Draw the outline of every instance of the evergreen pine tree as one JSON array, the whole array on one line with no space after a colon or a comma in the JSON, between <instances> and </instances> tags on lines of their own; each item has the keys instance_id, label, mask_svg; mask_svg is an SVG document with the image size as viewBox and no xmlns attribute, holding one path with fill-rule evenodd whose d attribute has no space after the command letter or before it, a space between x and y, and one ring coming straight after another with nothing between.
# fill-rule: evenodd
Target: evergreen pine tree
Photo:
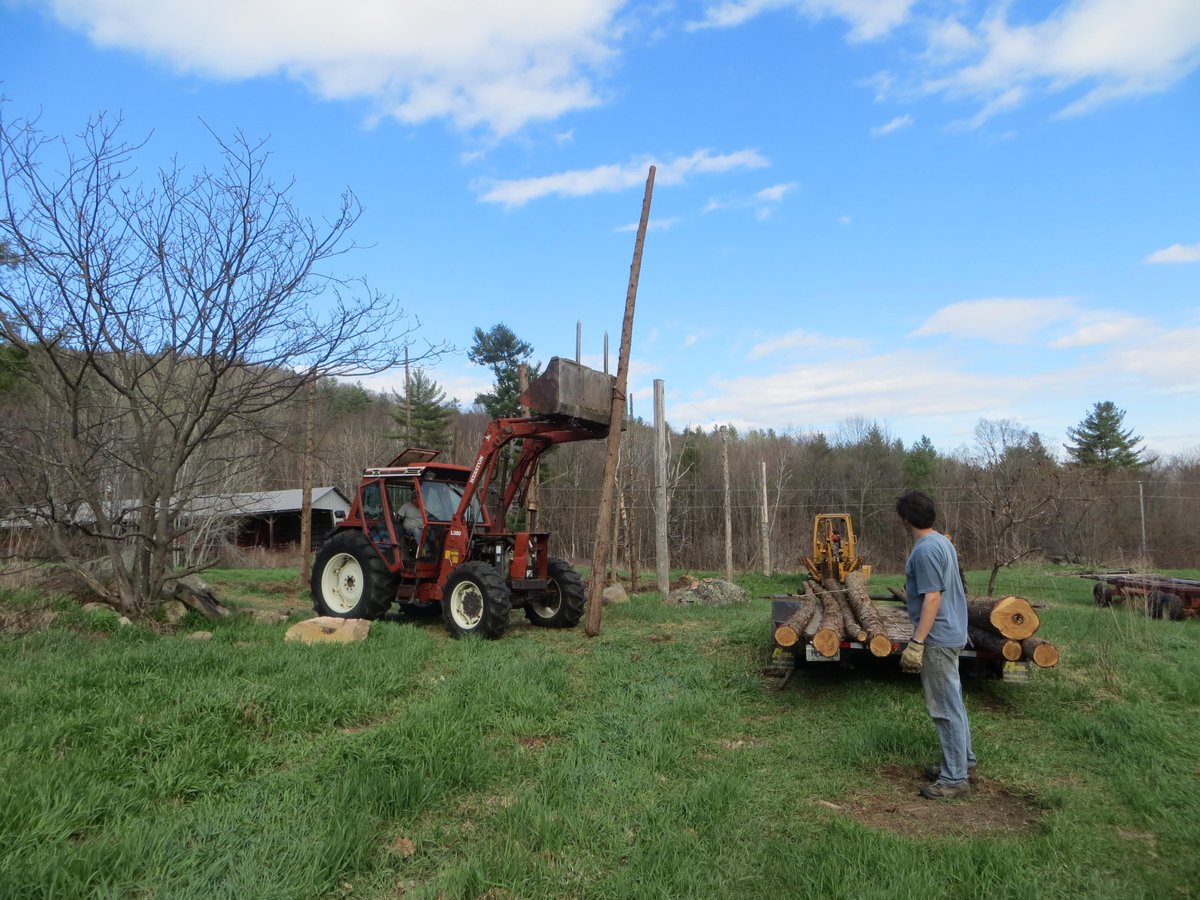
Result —
<instances>
[{"instance_id":1,"label":"evergreen pine tree","mask_svg":"<svg viewBox=\"0 0 1200 900\"><path fill-rule=\"evenodd\" d=\"M398 436L407 446L444 451L448 450L450 445L450 418L456 404L452 401L447 404L445 391L419 367L411 371L407 386L407 409L405 396L397 395L395 399L398 409L392 416L400 427Z\"/></svg>"},{"instance_id":2,"label":"evergreen pine tree","mask_svg":"<svg viewBox=\"0 0 1200 900\"><path fill-rule=\"evenodd\" d=\"M1153 463L1156 458L1144 456L1137 446L1143 439L1133 434L1132 429L1122 429L1125 410L1119 409L1110 401L1096 402L1093 408L1079 425L1068 429L1068 436L1071 442L1065 446L1072 459L1081 467L1097 470L1105 476L1119 469L1141 469Z\"/></svg>"},{"instance_id":3,"label":"evergreen pine tree","mask_svg":"<svg viewBox=\"0 0 1200 900\"><path fill-rule=\"evenodd\" d=\"M504 323L499 323L486 332L478 326L474 331L474 343L467 355L471 362L490 367L495 377L493 391L477 395L475 401L485 409L490 418L512 417L521 415L519 399L521 393L519 373L520 365L528 360L533 351L532 346L519 338ZM528 376L530 383L540 374L539 366L530 366Z\"/></svg>"}]
</instances>

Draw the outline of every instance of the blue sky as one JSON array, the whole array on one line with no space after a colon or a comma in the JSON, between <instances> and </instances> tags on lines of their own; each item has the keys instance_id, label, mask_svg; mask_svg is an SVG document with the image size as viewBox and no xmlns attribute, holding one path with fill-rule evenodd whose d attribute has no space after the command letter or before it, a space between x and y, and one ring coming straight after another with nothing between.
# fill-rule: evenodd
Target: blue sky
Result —
<instances>
[{"instance_id":1,"label":"blue sky","mask_svg":"<svg viewBox=\"0 0 1200 900\"><path fill-rule=\"evenodd\" d=\"M334 5L303 0L0 0L0 84L9 117L40 115L45 130L72 133L96 111L122 112L129 137L151 135L143 165L178 157L196 168L212 159L211 130L268 138L278 179L295 177L297 202L314 218L332 209L347 186L366 207L346 269L400 299L427 339L458 345L429 374L466 403L489 385L488 373L465 359L474 327L504 322L535 347L534 359L573 355L580 321L585 361L598 365L606 331L614 370L637 221L649 164L657 175L634 326L631 380L636 414L650 419L653 379L664 379L670 424L837 432L875 419L907 446L927 434L943 452L968 446L979 418L1016 420L1057 448L1096 401L1113 400L1152 450L1165 454L1200 454L1200 2L1193 0L1071 0L1062 4L957 0L648 0L350 0ZM393 372L370 381L377 388L403 381Z\"/></svg>"}]
</instances>

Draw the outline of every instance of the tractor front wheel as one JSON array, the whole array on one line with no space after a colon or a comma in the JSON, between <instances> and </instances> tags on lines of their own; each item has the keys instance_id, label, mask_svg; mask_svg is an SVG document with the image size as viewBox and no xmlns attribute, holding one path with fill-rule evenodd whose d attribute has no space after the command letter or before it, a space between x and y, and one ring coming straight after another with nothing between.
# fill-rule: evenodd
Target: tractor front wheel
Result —
<instances>
[{"instance_id":1,"label":"tractor front wheel","mask_svg":"<svg viewBox=\"0 0 1200 900\"><path fill-rule=\"evenodd\" d=\"M505 581L493 566L479 561L471 561L458 566L447 579L441 600L443 620L451 635L456 638L467 635L476 634L489 638L499 638L506 628L511 610L511 596Z\"/></svg>"},{"instance_id":2,"label":"tractor front wheel","mask_svg":"<svg viewBox=\"0 0 1200 900\"><path fill-rule=\"evenodd\" d=\"M310 582L314 609L318 615L346 618L377 619L386 612L395 594L395 582L386 565L365 534L358 530L344 529L333 534L320 549L314 561Z\"/></svg>"},{"instance_id":3,"label":"tractor front wheel","mask_svg":"<svg viewBox=\"0 0 1200 900\"><path fill-rule=\"evenodd\" d=\"M572 566L564 560L552 557L548 562L549 586L544 590L531 595L525 605L525 617L535 626L554 628L571 628L577 625L585 610L586 595L581 578Z\"/></svg>"}]
</instances>

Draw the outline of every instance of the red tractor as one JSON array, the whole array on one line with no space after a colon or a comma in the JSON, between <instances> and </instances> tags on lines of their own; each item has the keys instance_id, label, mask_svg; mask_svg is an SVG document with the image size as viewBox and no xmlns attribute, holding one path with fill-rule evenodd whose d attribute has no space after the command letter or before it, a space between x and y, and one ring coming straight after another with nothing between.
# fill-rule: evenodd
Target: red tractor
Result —
<instances>
[{"instance_id":1,"label":"red tractor","mask_svg":"<svg viewBox=\"0 0 1200 900\"><path fill-rule=\"evenodd\" d=\"M377 619L395 602L411 616L439 612L452 636L478 634L494 639L504 632L512 608L522 608L533 625L556 628L575 627L584 613L586 598L581 577L567 561L550 556L548 533L533 530L508 531L506 525L510 508L521 508L541 454L555 444L607 437L615 378L555 356L520 401L536 413L528 417L498 419L489 424L472 467L433 462L437 451L409 449L383 467L366 469L348 515L338 525L316 555L310 582L315 612L333 617ZM520 440L520 449L493 511L485 501L490 495L505 445Z\"/></svg>"}]
</instances>

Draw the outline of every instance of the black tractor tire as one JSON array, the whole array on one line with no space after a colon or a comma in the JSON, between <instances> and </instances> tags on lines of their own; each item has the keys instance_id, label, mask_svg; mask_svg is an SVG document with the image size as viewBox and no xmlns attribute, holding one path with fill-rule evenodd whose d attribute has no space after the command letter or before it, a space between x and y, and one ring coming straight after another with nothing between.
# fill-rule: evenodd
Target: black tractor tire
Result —
<instances>
[{"instance_id":1,"label":"black tractor tire","mask_svg":"<svg viewBox=\"0 0 1200 900\"><path fill-rule=\"evenodd\" d=\"M385 614L395 594L395 579L366 535L359 530L345 529L334 533L319 550L314 561L310 582L314 610L319 615L350 619L358 618L375 620Z\"/></svg>"},{"instance_id":2,"label":"black tractor tire","mask_svg":"<svg viewBox=\"0 0 1200 900\"><path fill-rule=\"evenodd\" d=\"M1163 609L1163 599L1166 595L1161 592L1155 590L1149 592L1146 596L1146 617L1154 619L1158 619L1162 617Z\"/></svg>"},{"instance_id":3,"label":"black tractor tire","mask_svg":"<svg viewBox=\"0 0 1200 900\"><path fill-rule=\"evenodd\" d=\"M527 596L524 611L526 618L535 626L553 628L574 628L582 618L586 605L586 595L581 577L569 563L562 559L551 558L548 563L549 586L544 591L534 592Z\"/></svg>"},{"instance_id":4,"label":"black tractor tire","mask_svg":"<svg viewBox=\"0 0 1200 900\"><path fill-rule=\"evenodd\" d=\"M1164 593L1160 602L1161 618L1177 621L1184 618L1184 606L1181 597L1176 594L1170 593Z\"/></svg>"},{"instance_id":5,"label":"black tractor tire","mask_svg":"<svg viewBox=\"0 0 1200 900\"><path fill-rule=\"evenodd\" d=\"M1111 607L1113 603L1113 592L1102 582L1097 582L1093 588L1093 596L1096 605L1100 607Z\"/></svg>"},{"instance_id":6,"label":"black tractor tire","mask_svg":"<svg viewBox=\"0 0 1200 900\"><path fill-rule=\"evenodd\" d=\"M441 602L443 621L451 636L457 638L469 635L479 635L491 639L499 638L506 629L511 611L511 596L507 584L495 567L480 561L471 561L459 565L447 578Z\"/></svg>"}]
</instances>

